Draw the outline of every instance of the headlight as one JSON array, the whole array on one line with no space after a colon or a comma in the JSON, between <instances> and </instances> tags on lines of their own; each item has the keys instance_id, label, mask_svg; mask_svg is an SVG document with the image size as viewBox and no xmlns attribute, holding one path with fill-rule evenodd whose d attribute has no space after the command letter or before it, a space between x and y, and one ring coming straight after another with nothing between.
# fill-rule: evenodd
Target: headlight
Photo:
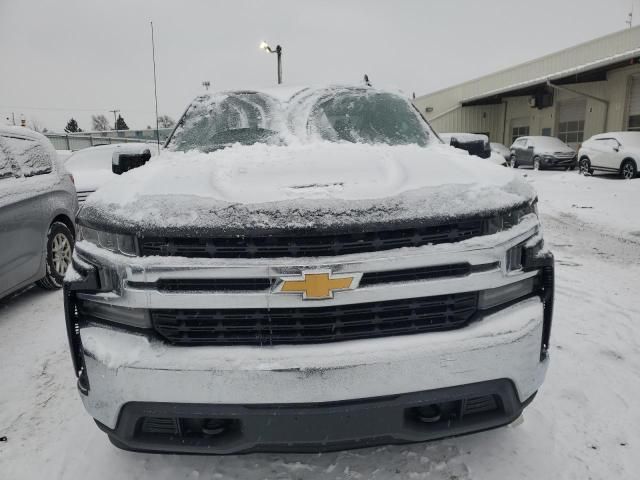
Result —
<instances>
[{"instance_id":1,"label":"headlight","mask_svg":"<svg viewBox=\"0 0 640 480\"><path fill-rule=\"evenodd\" d=\"M151 323L148 311L144 309L136 309L100 303L86 300L78 301L80 314L95 320L102 320L138 328L151 328Z\"/></svg>"},{"instance_id":2,"label":"headlight","mask_svg":"<svg viewBox=\"0 0 640 480\"><path fill-rule=\"evenodd\" d=\"M488 219L487 222L487 230L486 234L494 234L511 228L518 224L526 215L533 214L538 215L537 204L537 199L532 202L524 206L500 214Z\"/></svg>"},{"instance_id":3,"label":"headlight","mask_svg":"<svg viewBox=\"0 0 640 480\"><path fill-rule=\"evenodd\" d=\"M485 290L480 293L479 304L479 309L487 309L507 303L530 294L534 291L535 283L536 279L533 277L506 285L501 287Z\"/></svg>"},{"instance_id":4,"label":"headlight","mask_svg":"<svg viewBox=\"0 0 640 480\"><path fill-rule=\"evenodd\" d=\"M80 226L78 232L78 240L84 240L107 250L129 256L136 256L136 244L134 236L95 230L84 226Z\"/></svg>"}]
</instances>

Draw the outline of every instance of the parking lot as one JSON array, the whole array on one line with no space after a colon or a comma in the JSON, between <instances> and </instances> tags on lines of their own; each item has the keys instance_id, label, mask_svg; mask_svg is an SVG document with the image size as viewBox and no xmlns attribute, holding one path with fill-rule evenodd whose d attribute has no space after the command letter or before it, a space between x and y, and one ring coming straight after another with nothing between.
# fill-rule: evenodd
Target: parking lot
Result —
<instances>
[{"instance_id":1,"label":"parking lot","mask_svg":"<svg viewBox=\"0 0 640 480\"><path fill-rule=\"evenodd\" d=\"M522 421L506 428L454 439L404 446L395 446L316 455L285 455L257 454L221 457L206 457L134 454L114 449L84 411L77 392L66 340L61 293L33 288L0 301L0 378L4 378L0 398L0 436L7 436L6 442L0 442L0 477L10 479L53 478L254 479L277 478L352 479L581 478L636 478L640 465L638 454L640 415L635 399L640 398L640 344L638 286L640 275L640 179L625 181L613 176L582 177L575 172L518 170L538 190L547 246L555 253L557 269L556 300L551 353L552 359L547 379L531 407L526 410Z\"/></svg>"}]
</instances>

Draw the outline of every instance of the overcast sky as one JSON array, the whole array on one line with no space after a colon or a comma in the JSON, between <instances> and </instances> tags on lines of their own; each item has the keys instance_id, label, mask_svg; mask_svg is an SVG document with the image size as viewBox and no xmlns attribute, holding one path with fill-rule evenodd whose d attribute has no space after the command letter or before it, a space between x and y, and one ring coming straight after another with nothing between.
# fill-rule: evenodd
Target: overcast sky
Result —
<instances>
[{"instance_id":1,"label":"overcast sky","mask_svg":"<svg viewBox=\"0 0 640 480\"><path fill-rule=\"evenodd\" d=\"M131 128L142 128L154 124L153 81L149 20L155 22L160 114L179 117L188 102L202 90L201 82L208 79L216 90L243 87L272 86L276 80L276 58L258 49L260 40L283 45L284 82L292 85L359 81L366 72L375 85L420 95L520 63L624 28L632 0L407 0L379 1L297 0L277 1L240 0L228 1L200 0L0 0L0 123L14 111L17 119L35 120L51 130L62 130L71 115L77 119L82 129L91 129L91 114L105 113L112 122L111 109L118 108ZM636 0L636 19L640 23L640 0Z\"/></svg>"}]
</instances>

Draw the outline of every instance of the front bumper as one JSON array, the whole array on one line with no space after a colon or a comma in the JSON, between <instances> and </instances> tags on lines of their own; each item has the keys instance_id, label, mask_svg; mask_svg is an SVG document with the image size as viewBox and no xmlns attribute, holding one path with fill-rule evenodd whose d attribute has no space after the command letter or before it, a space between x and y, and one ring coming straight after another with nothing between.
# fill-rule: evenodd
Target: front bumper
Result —
<instances>
[{"instance_id":1,"label":"front bumper","mask_svg":"<svg viewBox=\"0 0 640 480\"><path fill-rule=\"evenodd\" d=\"M547 352L553 301L553 257L549 254L531 255L518 272L507 272L505 254L516 245L534 244L531 234L537 230L537 223L525 223L512 230L484 239L370 255L343 256L331 269L335 271L381 271L462 261L492 267L461 277L362 287L351 292L338 292L334 299L322 301L340 306L377 299L390 300L498 287L533 276L543 279L544 295L535 294L497 310L486 311L465 327L454 330L320 344L268 346L175 346L159 340L156 336L94 322L78 322L73 319L77 299L133 308L200 308L216 304L224 308L309 307L302 299L268 292L239 294L232 292L202 293L173 293L137 288L140 281L152 282L177 276L210 278L219 275L242 277L277 274L298 268L298 260L259 262L173 259L155 267L152 259L127 259L81 245L73 260L82 263L79 251L90 264L107 265L105 272L118 273L117 291L99 292L103 272L83 275L72 270L65 285L65 307L70 345L85 408L120 447L143 450L208 452L213 453L281 449L288 443L302 450L396 442L424 440L490 428L512 421L543 382L548 362ZM447 428L418 428L412 423L399 429L397 421L421 405L443 401L460 402L486 395L495 396L499 409L492 412L490 421L446 422ZM194 417L232 421L225 437L208 435L194 444L178 436L169 442L159 437L139 436L144 417L165 418L189 419ZM324 429L317 426L344 423L352 411L344 405L379 405L387 421L372 422L370 413L353 412L367 428L349 434L343 428ZM274 430L255 435L255 415L274 420ZM291 422L300 422L303 434L287 441L278 433L290 429ZM471 387L488 382L509 385L490 389ZM323 420L308 424L306 416ZM294 410L301 407L305 420Z\"/></svg>"},{"instance_id":2,"label":"front bumper","mask_svg":"<svg viewBox=\"0 0 640 480\"><path fill-rule=\"evenodd\" d=\"M460 330L331 344L275 347L174 347L139 336L105 327L90 326L81 330L84 362L90 387L82 397L86 410L127 446L148 450L166 448L152 442L144 446L128 433L131 429L126 412L132 402L155 404L159 402L173 405L179 410L193 404L210 405L203 411L213 414L217 408L232 405L261 409L263 405L301 405L369 399L428 391L422 402L429 402L433 390L507 378L513 387L514 402L522 404L538 390L546 373L548 358L540 359L541 339L543 335L543 304L537 296L516 304ZM465 433L508 423L518 411L514 409L493 419L491 424L462 424L459 429L417 432L416 437L404 437L406 432L386 432L386 423L379 423L380 429L361 437L364 443L393 434L389 441L411 441ZM264 444L241 426L237 443L219 445L220 453L277 447ZM304 437L304 445L349 441L337 430L335 438L324 433L314 438Z\"/></svg>"},{"instance_id":3,"label":"front bumper","mask_svg":"<svg viewBox=\"0 0 640 480\"><path fill-rule=\"evenodd\" d=\"M306 404L267 404L253 405L185 404L149 402L134 402L124 405L116 429L111 429L98 422L98 426L107 434L114 445L127 450L154 452L223 454L242 452L265 451L315 452L358 448L382 444L416 442L486 430L510 423L516 419L535 394L521 403L510 380L502 379L422 392L348 401Z\"/></svg>"},{"instance_id":4,"label":"front bumper","mask_svg":"<svg viewBox=\"0 0 640 480\"><path fill-rule=\"evenodd\" d=\"M551 168L556 167L575 167L577 164L577 156L569 158L563 157L559 158L554 156L544 156L542 159L543 165Z\"/></svg>"}]
</instances>

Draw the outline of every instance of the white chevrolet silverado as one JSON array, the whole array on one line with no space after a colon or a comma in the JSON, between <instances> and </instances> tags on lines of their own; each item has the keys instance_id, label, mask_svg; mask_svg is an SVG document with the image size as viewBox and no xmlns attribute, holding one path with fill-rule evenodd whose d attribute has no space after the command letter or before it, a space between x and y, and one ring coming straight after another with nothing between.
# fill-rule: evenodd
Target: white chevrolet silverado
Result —
<instances>
[{"instance_id":1,"label":"white chevrolet silverado","mask_svg":"<svg viewBox=\"0 0 640 480\"><path fill-rule=\"evenodd\" d=\"M65 311L71 354L84 407L117 447L137 451L221 454L256 451L318 451L427 440L490 429L515 421L542 385L547 367L554 292L553 256L544 248L534 190L510 170L480 161L443 143L406 98L366 86L223 92L200 96L187 108L160 156L114 155L114 172L126 172L88 198L78 215L79 238L65 285Z\"/></svg>"}]
</instances>

